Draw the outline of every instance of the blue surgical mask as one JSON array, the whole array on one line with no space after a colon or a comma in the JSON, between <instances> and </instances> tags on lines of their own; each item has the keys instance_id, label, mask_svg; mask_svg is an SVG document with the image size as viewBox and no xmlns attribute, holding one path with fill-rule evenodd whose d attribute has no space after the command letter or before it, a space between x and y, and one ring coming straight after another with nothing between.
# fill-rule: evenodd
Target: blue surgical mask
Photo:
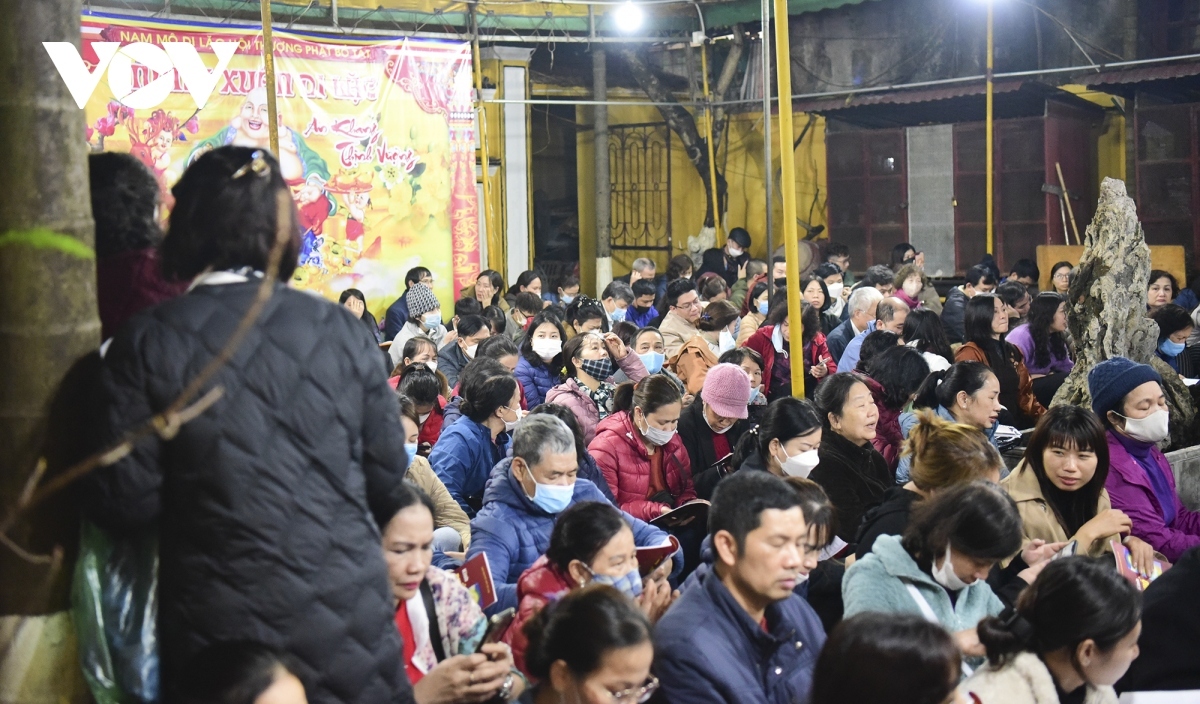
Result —
<instances>
[{"instance_id":1,"label":"blue surgical mask","mask_svg":"<svg viewBox=\"0 0 1200 704\"><path fill-rule=\"evenodd\" d=\"M626 309L624 308L616 307L612 312L609 317L611 322L616 323L625 321L626 317Z\"/></svg>"},{"instance_id":2,"label":"blue surgical mask","mask_svg":"<svg viewBox=\"0 0 1200 704\"><path fill-rule=\"evenodd\" d=\"M440 312L431 312L424 315L422 319L426 327L435 328L442 324L442 320Z\"/></svg>"},{"instance_id":3,"label":"blue surgical mask","mask_svg":"<svg viewBox=\"0 0 1200 704\"><path fill-rule=\"evenodd\" d=\"M756 387L751 389L751 394L748 403L751 404L756 404L761 396L761 392L760 388Z\"/></svg>"},{"instance_id":4,"label":"blue surgical mask","mask_svg":"<svg viewBox=\"0 0 1200 704\"><path fill-rule=\"evenodd\" d=\"M415 459L418 455L418 443L405 443L404 446L406 452L408 456L408 461L410 465Z\"/></svg>"},{"instance_id":5,"label":"blue surgical mask","mask_svg":"<svg viewBox=\"0 0 1200 704\"><path fill-rule=\"evenodd\" d=\"M574 296L571 296L564 293L560 295L560 300L563 305L566 306L571 304L575 298Z\"/></svg>"},{"instance_id":6,"label":"blue surgical mask","mask_svg":"<svg viewBox=\"0 0 1200 704\"><path fill-rule=\"evenodd\" d=\"M648 373L655 374L661 371L665 359L663 354L655 351L644 353L638 355L646 368Z\"/></svg>"},{"instance_id":7,"label":"blue surgical mask","mask_svg":"<svg viewBox=\"0 0 1200 704\"><path fill-rule=\"evenodd\" d=\"M1165 355L1169 357L1173 357L1177 356L1184 351L1186 347L1185 343L1178 343L1174 342L1169 339L1164 339L1159 345L1159 350Z\"/></svg>"},{"instance_id":8,"label":"blue surgical mask","mask_svg":"<svg viewBox=\"0 0 1200 704\"><path fill-rule=\"evenodd\" d=\"M551 514L559 514L569 506L574 494L575 484L565 485L554 485L537 483L535 479L535 493L531 500L540 508Z\"/></svg>"},{"instance_id":9,"label":"blue surgical mask","mask_svg":"<svg viewBox=\"0 0 1200 704\"><path fill-rule=\"evenodd\" d=\"M609 575L597 574L588 569L592 574L592 582L610 586L631 598L636 598L641 595L643 588L641 576L636 566L632 571L620 577L613 577Z\"/></svg>"},{"instance_id":10,"label":"blue surgical mask","mask_svg":"<svg viewBox=\"0 0 1200 704\"><path fill-rule=\"evenodd\" d=\"M757 309L760 315L767 315L769 308L769 301L763 300L758 303Z\"/></svg>"}]
</instances>

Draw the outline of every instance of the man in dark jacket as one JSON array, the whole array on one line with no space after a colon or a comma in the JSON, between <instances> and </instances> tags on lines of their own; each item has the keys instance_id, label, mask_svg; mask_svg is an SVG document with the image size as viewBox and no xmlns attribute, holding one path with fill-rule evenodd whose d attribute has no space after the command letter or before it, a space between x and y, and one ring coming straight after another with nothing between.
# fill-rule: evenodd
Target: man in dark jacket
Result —
<instances>
[{"instance_id":1,"label":"man in dark jacket","mask_svg":"<svg viewBox=\"0 0 1200 704\"><path fill-rule=\"evenodd\" d=\"M429 269L419 266L409 270L405 277L405 291L389 307L386 312L384 331L384 340L389 341L394 339L396 335L408 320L409 316L409 311L406 298L410 288L417 283L422 283L432 288L433 284L433 276Z\"/></svg>"},{"instance_id":2,"label":"man in dark jacket","mask_svg":"<svg viewBox=\"0 0 1200 704\"><path fill-rule=\"evenodd\" d=\"M791 704L808 701L816 659L825 641L825 632L815 611L792 590L817 565L818 551L809 545L810 536L797 495L784 481L766 472L737 472L723 481L715 491L708 521L715 558L712 571L692 577L699 583L686 590L657 625L655 669L665 701L674 704Z\"/></svg>"},{"instance_id":3,"label":"man in dark jacket","mask_svg":"<svg viewBox=\"0 0 1200 704\"><path fill-rule=\"evenodd\" d=\"M875 287L862 287L854 291L850 296L845 307L847 319L831 332L826 341L830 354L835 361L841 358L850 342L861 333L868 330L870 322L875 319L878 302L884 297Z\"/></svg>"},{"instance_id":4,"label":"man in dark jacket","mask_svg":"<svg viewBox=\"0 0 1200 704\"><path fill-rule=\"evenodd\" d=\"M742 434L748 429L748 405L751 391L749 375L736 364L717 364L707 372L700 396L681 413L678 425L678 434L689 456L693 482L698 497L708 500L720 479L732 470L728 460Z\"/></svg>"},{"instance_id":5,"label":"man in dark jacket","mask_svg":"<svg viewBox=\"0 0 1200 704\"><path fill-rule=\"evenodd\" d=\"M549 414L537 413L526 417L516 429L513 442L513 457L499 462L493 470L484 493L482 510L471 521L472 539L467 558L483 553L487 555L498 600L487 612L494 613L517 605L516 588L518 578L549 548L550 536L557 516L569 506L586 501L607 501L592 482L577 477L577 450L573 433L562 420ZM659 546L669 539L667 533L624 513L633 531L635 542L639 547ZM682 569L682 553L678 552L662 570L662 576Z\"/></svg>"},{"instance_id":6,"label":"man in dark jacket","mask_svg":"<svg viewBox=\"0 0 1200 704\"><path fill-rule=\"evenodd\" d=\"M395 395L387 384L374 339L364 325L345 308L276 282L268 302L238 349L201 390L222 389L217 403L172 432L143 436L116 464L96 470L80 488L85 514L104 529L140 534L156 528L160 540L157 639L164 702L178 701L181 674L197 651L216 641L255 640L290 653L313 704L389 704L414 701L401 659L402 649L379 536L398 504L395 494L408 463ZM113 339L103 362L103 438L110 443L169 406L224 346L258 296L261 280L252 271L266 260L276 226L276 196L288 192L275 159L265 152L230 146L212 150L192 163L176 186L171 232L161 248L164 270L175 278L197 279L191 292L136 315ZM288 281L297 261L294 251L279 265L279 281ZM277 224L281 230L297 232L295 222Z\"/></svg>"},{"instance_id":7,"label":"man in dark jacket","mask_svg":"<svg viewBox=\"0 0 1200 704\"><path fill-rule=\"evenodd\" d=\"M1142 633L1139 639L1141 654L1133 663L1125 676L1116 687L1119 692L1158 690L1172 691L1200 689L1200 609L1196 609L1196 595L1200 593L1200 547L1194 547L1184 553L1171 569L1155 580L1145 591L1142 616Z\"/></svg>"},{"instance_id":8,"label":"man in dark jacket","mask_svg":"<svg viewBox=\"0 0 1200 704\"><path fill-rule=\"evenodd\" d=\"M980 293L992 293L995 289L997 284L995 276L988 268L982 265L975 265L967 272L964 285L953 289L947 295L941 316L945 332L949 342L954 343L964 343L964 317L966 301Z\"/></svg>"}]
</instances>

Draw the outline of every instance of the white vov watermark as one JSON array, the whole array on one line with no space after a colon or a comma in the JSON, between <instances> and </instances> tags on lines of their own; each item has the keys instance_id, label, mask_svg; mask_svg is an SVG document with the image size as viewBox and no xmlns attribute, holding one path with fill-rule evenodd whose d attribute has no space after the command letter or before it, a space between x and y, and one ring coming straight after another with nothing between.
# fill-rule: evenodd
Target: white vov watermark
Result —
<instances>
[{"instance_id":1,"label":"white vov watermark","mask_svg":"<svg viewBox=\"0 0 1200 704\"><path fill-rule=\"evenodd\" d=\"M143 42L122 45L118 42L95 42L91 45L98 59L95 69L90 72L75 46L69 42L42 42L79 108L83 110L107 69L108 84L114 96L125 106L134 109L148 109L158 106L170 95L175 84L176 72L198 107L203 108L238 47L238 42L212 41L211 47L218 60L216 67L209 71L201 60L195 46L186 42L164 42L161 46ZM133 66L135 62L161 75L135 90L133 86Z\"/></svg>"}]
</instances>

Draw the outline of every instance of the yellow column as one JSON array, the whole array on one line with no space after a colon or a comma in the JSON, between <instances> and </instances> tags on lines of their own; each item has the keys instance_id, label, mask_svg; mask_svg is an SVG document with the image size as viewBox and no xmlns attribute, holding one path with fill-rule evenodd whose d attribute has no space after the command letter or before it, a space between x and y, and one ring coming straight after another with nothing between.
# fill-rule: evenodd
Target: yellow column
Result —
<instances>
[{"instance_id":1,"label":"yellow column","mask_svg":"<svg viewBox=\"0 0 1200 704\"><path fill-rule=\"evenodd\" d=\"M986 252L994 255L994 219L993 215L994 199L994 171L993 152L994 130L993 110L994 90L993 78L994 58L993 6L992 0L987 0L986 99L986 126Z\"/></svg>"},{"instance_id":2,"label":"yellow column","mask_svg":"<svg viewBox=\"0 0 1200 704\"><path fill-rule=\"evenodd\" d=\"M706 138L710 185L713 201L714 225L718 245L722 231L719 198L715 173L715 162L713 144L714 135L713 130L714 126L713 111L710 94L707 55L707 40L701 46L703 86L705 100L706 130Z\"/></svg>"},{"instance_id":3,"label":"yellow column","mask_svg":"<svg viewBox=\"0 0 1200 704\"><path fill-rule=\"evenodd\" d=\"M270 149L275 156L279 157L278 124L275 72L273 52L272 17L270 5L270 0L260 0L260 11L262 24L263 44L262 50L264 63L266 85L269 138Z\"/></svg>"},{"instance_id":4,"label":"yellow column","mask_svg":"<svg viewBox=\"0 0 1200 704\"><path fill-rule=\"evenodd\" d=\"M803 365L803 347L801 325L801 301L799 287L800 276L796 212L795 153L793 146L793 124L790 47L787 0L774 0L777 78L779 102L781 181L781 190L783 210L783 228L788 283L787 291L790 333L790 354L792 390L793 396L803 398L805 393Z\"/></svg>"},{"instance_id":5,"label":"yellow column","mask_svg":"<svg viewBox=\"0 0 1200 704\"><path fill-rule=\"evenodd\" d=\"M474 77L476 97L475 105L480 133L480 144L481 150L483 203L480 215L490 242L495 225L491 216L492 209L487 136L487 116L482 99L482 69L478 27L476 16L476 5L471 5L473 37L472 38ZM490 268L488 262L481 262L482 268ZM489 258L492 256L489 249Z\"/></svg>"}]
</instances>

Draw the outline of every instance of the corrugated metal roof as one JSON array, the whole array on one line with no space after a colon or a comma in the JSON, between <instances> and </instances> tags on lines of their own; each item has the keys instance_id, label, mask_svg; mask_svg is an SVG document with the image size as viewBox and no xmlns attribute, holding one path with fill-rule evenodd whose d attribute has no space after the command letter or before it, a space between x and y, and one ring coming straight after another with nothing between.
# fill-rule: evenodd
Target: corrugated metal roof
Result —
<instances>
[{"instance_id":1,"label":"corrugated metal roof","mask_svg":"<svg viewBox=\"0 0 1200 704\"><path fill-rule=\"evenodd\" d=\"M863 106L888 104L897 105L924 103L976 95L984 95L986 91L986 83L982 81L918 89L909 89L852 94L845 97L830 97L797 102L794 107L798 111L823 113ZM993 89L996 94L1013 92L1021 89L1024 81L1003 81L995 83Z\"/></svg>"},{"instance_id":2,"label":"corrugated metal roof","mask_svg":"<svg viewBox=\"0 0 1200 704\"><path fill-rule=\"evenodd\" d=\"M761 6L759 0L740 0L732 2L724 0L716 0L708 2L701 2L700 6L704 15L707 27L726 27L743 22L749 23L761 20ZM788 15L796 15L863 3L867 0L788 0Z\"/></svg>"},{"instance_id":3,"label":"corrugated metal roof","mask_svg":"<svg viewBox=\"0 0 1200 704\"><path fill-rule=\"evenodd\" d=\"M1142 67L1104 71L1087 77L1085 83L1088 87L1137 83L1184 78L1200 75L1200 62L1190 62L1188 63L1155 65Z\"/></svg>"}]
</instances>

